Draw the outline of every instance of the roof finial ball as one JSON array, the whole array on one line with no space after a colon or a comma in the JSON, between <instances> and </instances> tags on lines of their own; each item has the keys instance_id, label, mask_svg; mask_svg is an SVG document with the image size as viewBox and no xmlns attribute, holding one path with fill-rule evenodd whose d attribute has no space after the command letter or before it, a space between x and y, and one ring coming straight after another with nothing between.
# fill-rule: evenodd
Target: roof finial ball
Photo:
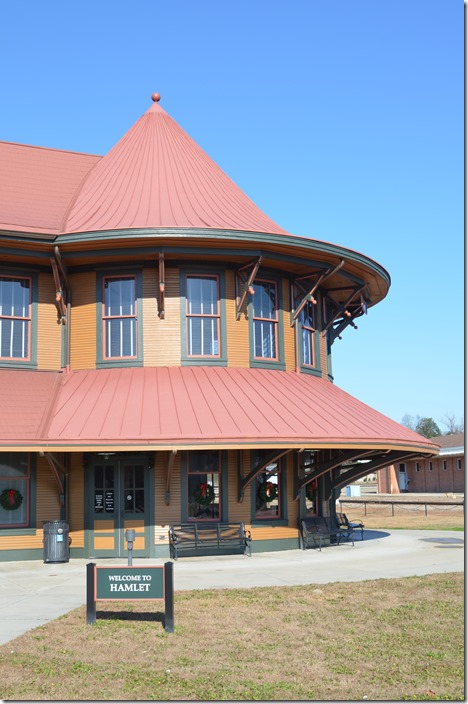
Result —
<instances>
[{"instance_id":1,"label":"roof finial ball","mask_svg":"<svg viewBox=\"0 0 468 704\"><path fill-rule=\"evenodd\" d=\"M159 102L161 97L159 93L155 92L156 93L153 93L151 97L154 103L155 102Z\"/></svg>"}]
</instances>

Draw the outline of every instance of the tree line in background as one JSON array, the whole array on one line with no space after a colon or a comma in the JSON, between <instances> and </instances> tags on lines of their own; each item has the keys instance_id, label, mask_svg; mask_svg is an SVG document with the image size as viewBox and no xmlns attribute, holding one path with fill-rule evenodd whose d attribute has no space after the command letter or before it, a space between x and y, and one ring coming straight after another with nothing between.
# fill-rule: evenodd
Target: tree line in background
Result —
<instances>
[{"instance_id":1,"label":"tree line in background","mask_svg":"<svg viewBox=\"0 0 468 704\"><path fill-rule=\"evenodd\" d=\"M433 418L419 416L414 417L406 413L401 422L405 426L413 430L424 437L429 438L445 435L449 435L464 432L464 420L457 421L456 417L446 414L439 422L445 426L446 430L443 432Z\"/></svg>"}]
</instances>

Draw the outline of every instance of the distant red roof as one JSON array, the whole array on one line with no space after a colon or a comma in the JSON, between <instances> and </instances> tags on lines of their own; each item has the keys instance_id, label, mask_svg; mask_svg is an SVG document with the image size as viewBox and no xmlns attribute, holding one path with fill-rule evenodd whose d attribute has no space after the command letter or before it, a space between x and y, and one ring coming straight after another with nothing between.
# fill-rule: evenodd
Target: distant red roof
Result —
<instances>
[{"instance_id":1,"label":"distant red roof","mask_svg":"<svg viewBox=\"0 0 468 704\"><path fill-rule=\"evenodd\" d=\"M0 443L5 447L23 444L59 449L65 447L71 450L143 447L155 449L197 447L336 447L395 448L437 453L438 448L429 441L372 409L329 382L313 376L259 369L242 369L211 367L155 367L81 371L53 375L61 379L61 386L51 408L46 408L43 398L44 372L0 370ZM41 388L40 401L28 410L25 400L27 394L33 401ZM9 378L9 388L2 383Z\"/></svg>"},{"instance_id":2,"label":"distant red roof","mask_svg":"<svg viewBox=\"0 0 468 704\"><path fill-rule=\"evenodd\" d=\"M32 233L56 235L62 231L65 216L71 200L86 176L100 157L90 155L11 143L0 142L0 229Z\"/></svg>"}]
</instances>

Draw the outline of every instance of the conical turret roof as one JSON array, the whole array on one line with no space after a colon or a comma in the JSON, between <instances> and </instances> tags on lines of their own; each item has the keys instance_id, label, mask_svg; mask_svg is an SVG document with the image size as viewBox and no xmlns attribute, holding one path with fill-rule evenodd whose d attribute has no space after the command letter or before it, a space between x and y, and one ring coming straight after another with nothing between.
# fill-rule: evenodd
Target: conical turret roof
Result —
<instances>
[{"instance_id":1,"label":"conical turret roof","mask_svg":"<svg viewBox=\"0 0 468 704\"><path fill-rule=\"evenodd\" d=\"M159 94L154 94L152 105L121 139L92 169L77 193L65 220L64 233L85 232L133 228L209 228L288 234L262 212L243 192L159 105Z\"/></svg>"}]
</instances>

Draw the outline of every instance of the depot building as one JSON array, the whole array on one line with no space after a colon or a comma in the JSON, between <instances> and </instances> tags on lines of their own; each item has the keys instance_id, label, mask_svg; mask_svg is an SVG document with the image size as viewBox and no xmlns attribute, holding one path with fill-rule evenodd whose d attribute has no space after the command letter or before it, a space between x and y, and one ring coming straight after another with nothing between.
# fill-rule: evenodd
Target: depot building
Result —
<instances>
[{"instance_id":1,"label":"depot building","mask_svg":"<svg viewBox=\"0 0 468 704\"><path fill-rule=\"evenodd\" d=\"M71 557L113 557L125 555L125 529L135 529L134 557L169 556L168 529L172 523L244 523L252 535L252 552L298 548L298 519L308 515L327 516L334 513L336 497L345 486L379 468L437 454L438 447L342 391L332 378L332 345L388 294L391 277L379 263L351 249L288 233L261 211L164 110L156 93L149 108L107 154L102 156L0 142L0 551L2 560L39 559L42 555L44 521L63 519L70 525Z\"/></svg>"}]
</instances>

